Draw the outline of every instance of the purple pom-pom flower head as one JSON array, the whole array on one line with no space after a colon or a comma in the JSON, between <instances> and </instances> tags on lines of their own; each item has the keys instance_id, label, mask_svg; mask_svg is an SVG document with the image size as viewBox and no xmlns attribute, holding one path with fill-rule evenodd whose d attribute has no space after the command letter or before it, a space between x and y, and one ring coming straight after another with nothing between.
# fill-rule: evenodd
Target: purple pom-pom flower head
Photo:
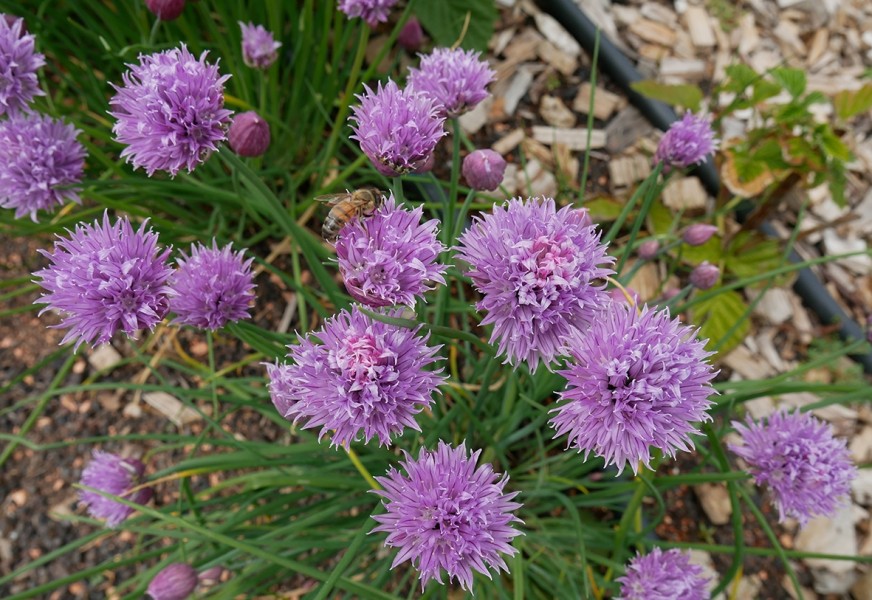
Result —
<instances>
[{"instance_id":1,"label":"purple pom-pom flower head","mask_svg":"<svg viewBox=\"0 0 872 600\"><path fill-rule=\"evenodd\" d=\"M353 113L349 120L354 121L352 138L359 142L362 150L370 159L379 172L390 177L406 174L424 168L431 156L437 143L446 133L444 129L444 117L439 116L438 105L429 97L409 89L400 90L394 81L390 80L386 85L379 84L376 92L364 84L366 92L357 96L362 103L352 108Z\"/></svg>"},{"instance_id":2,"label":"purple pom-pom flower head","mask_svg":"<svg viewBox=\"0 0 872 600\"><path fill-rule=\"evenodd\" d=\"M771 414L764 422L754 422L749 415L745 424L733 422L735 428L742 438L743 445L727 444L730 450L746 461L756 484L769 488L781 522L790 517L798 519L803 526L815 515L832 515L847 499L852 481L858 472L852 462L844 440L835 437L830 426L809 413L780 411Z\"/></svg>"},{"instance_id":3,"label":"purple pom-pom flower head","mask_svg":"<svg viewBox=\"0 0 872 600\"><path fill-rule=\"evenodd\" d=\"M453 448L441 440L436 451L420 450L417 461L405 452L405 460L400 463L406 474L401 473L392 467L386 476L375 478L385 489L372 492L382 496L386 513L372 516L380 524L371 531L388 533L385 545L400 548L391 568L409 560L419 572L422 589L432 578L441 584L443 569L451 581L457 579L464 590L472 590L473 570L491 578L489 569L509 571L501 553L512 557L517 551L510 542L521 533L511 525L521 521L512 513L522 506L513 500L518 492L504 493L508 475L497 475L488 463L475 468L481 450L469 455L464 444Z\"/></svg>"},{"instance_id":4,"label":"purple pom-pom flower head","mask_svg":"<svg viewBox=\"0 0 872 600\"><path fill-rule=\"evenodd\" d=\"M147 589L147 593L152 600L184 600L190 596L196 588L198 583L198 574L190 565L183 563L173 563L162 569L152 580Z\"/></svg>"},{"instance_id":5,"label":"purple pom-pom flower head","mask_svg":"<svg viewBox=\"0 0 872 600\"><path fill-rule=\"evenodd\" d=\"M598 308L606 302L604 285L596 282L612 273L608 266L613 263L585 211L566 206L558 211L552 198L522 200L518 198L509 201L507 206L494 206L492 213L477 219L461 236L458 257L470 266L468 274L483 297L476 305L478 309L489 311L481 325L494 324L490 342L497 342L499 353L512 365L525 360L534 372L541 360L547 365L563 352L566 340L586 329Z\"/></svg>"},{"instance_id":6,"label":"purple pom-pom flower head","mask_svg":"<svg viewBox=\"0 0 872 600\"><path fill-rule=\"evenodd\" d=\"M378 23L387 21L390 11L397 2L397 0L339 0L338 9L344 13L350 18L360 18L366 22L370 27L376 27Z\"/></svg>"},{"instance_id":7,"label":"purple pom-pom flower head","mask_svg":"<svg viewBox=\"0 0 872 600\"><path fill-rule=\"evenodd\" d=\"M414 307L417 298L432 288L431 283L446 284L443 275L447 267L435 261L446 248L437 238L437 220L430 220L422 224L423 209L421 205L410 211L397 206L392 193L372 216L351 221L341 229L336 242L336 251L339 269L343 276L346 288L353 298L364 304L379 307L401 304Z\"/></svg>"},{"instance_id":8,"label":"purple pom-pom flower head","mask_svg":"<svg viewBox=\"0 0 872 600\"><path fill-rule=\"evenodd\" d=\"M615 580L621 584L620 596L615 600L709 600L708 581L701 566L692 563L690 553L676 549L664 551L655 547L651 552L645 555L639 554L628 563L625 575Z\"/></svg>"},{"instance_id":9,"label":"purple pom-pom flower head","mask_svg":"<svg viewBox=\"0 0 872 600\"><path fill-rule=\"evenodd\" d=\"M708 156L716 150L718 145L710 120L706 117L687 112L682 119L674 122L660 140L654 158L655 162L663 162L665 172L673 167L682 168L704 162Z\"/></svg>"},{"instance_id":10,"label":"purple pom-pom flower head","mask_svg":"<svg viewBox=\"0 0 872 600\"><path fill-rule=\"evenodd\" d=\"M362 434L366 444L374 437L378 437L380 445L390 445L392 435L400 435L406 427L420 431L414 416L432 403L432 396L444 378L440 371L425 371L424 367L435 362L439 347L426 346L427 336L417 336L418 331L376 321L353 307L350 313L344 310L326 321L322 329L311 336L299 337L299 344L290 346L291 365L267 365L271 398L281 416L296 423L302 420L304 429L321 427L319 439L332 430L331 446L347 447ZM391 311L386 316L399 317L402 311ZM321 340L321 344L314 343L312 337Z\"/></svg>"},{"instance_id":11,"label":"purple pom-pom flower head","mask_svg":"<svg viewBox=\"0 0 872 600\"><path fill-rule=\"evenodd\" d=\"M608 304L592 323L589 330L571 342L572 363L560 373L568 380L567 390L561 393L562 403L552 411L551 426L556 429L555 437L568 435L568 446L585 452L585 458L592 452L622 471L627 464L637 473L639 461L649 467L651 446L672 457L677 450L689 451L691 447L690 435L698 432L693 423L711 419L706 412L711 404L708 397L714 393L710 382L716 373L706 359L711 353L705 351L703 342L696 339L694 330L671 318L667 310L656 311L645 307L639 310L622 302L613 302Z\"/></svg>"},{"instance_id":12,"label":"purple pom-pom flower head","mask_svg":"<svg viewBox=\"0 0 872 600\"><path fill-rule=\"evenodd\" d=\"M46 95L39 87L36 71L46 64L44 55L35 51L35 36L25 32L23 19L17 18L9 19L7 14L6 18L0 19L0 115L15 115L25 110L36 96Z\"/></svg>"},{"instance_id":13,"label":"purple pom-pom flower head","mask_svg":"<svg viewBox=\"0 0 872 600\"><path fill-rule=\"evenodd\" d=\"M249 67L265 70L273 64L278 56L278 50L282 44L274 39L273 34L261 25L247 24L239 22L242 32L242 39L243 61Z\"/></svg>"},{"instance_id":14,"label":"purple pom-pom flower head","mask_svg":"<svg viewBox=\"0 0 872 600\"><path fill-rule=\"evenodd\" d=\"M170 249L161 250L157 245L158 237L144 222L136 232L126 217L110 223L108 212L104 212L103 222L77 225L68 238L59 238L52 252L40 250L53 264L33 274L42 280L36 282L48 292L35 302L48 305L38 314L51 310L58 311L63 319L57 328L70 328L61 343L76 340L76 349L84 342L95 344L107 342L119 330L134 338L140 329L152 329L167 314L171 289L167 282L173 270L166 264Z\"/></svg>"},{"instance_id":15,"label":"purple pom-pom flower head","mask_svg":"<svg viewBox=\"0 0 872 600\"><path fill-rule=\"evenodd\" d=\"M254 299L254 285L251 267L253 258L245 259L243 250L233 252L231 243L219 250L214 239L211 249L201 244L191 246L190 256L183 255L177 262L179 266L169 281L174 293L170 299L170 310L177 315L173 322L215 331L228 323L248 318L250 306Z\"/></svg>"},{"instance_id":16,"label":"purple pom-pom flower head","mask_svg":"<svg viewBox=\"0 0 872 600\"><path fill-rule=\"evenodd\" d=\"M140 55L140 62L123 75L124 86L112 85L117 94L109 101L113 109L110 114L118 120L112 129L117 141L127 146L120 154L136 168L144 168L150 177L157 170L169 172L174 177L182 167L190 172L217 149L217 144L225 139L231 111L224 109L224 84L230 75L221 76L217 66L206 62L205 51L197 60L182 43L181 47L149 55Z\"/></svg>"},{"instance_id":17,"label":"purple pom-pom flower head","mask_svg":"<svg viewBox=\"0 0 872 600\"><path fill-rule=\"evenodd\" d=\"M80 203L79 188L75 186L83 178L85 149L76 138L79 131L73 126L46 116L33 113L13 116L0 123L0 208L14 208L16 219L28 215L36 222L38 210L50 210L69 201Z\"/></svg>"},{"instance_id":18,"label":"purple pom-pom flower head","mask_svg":"<svg viewBox=\"0 0 872 600\"><path fill-rule=\"evenodd\" d=\"M140 460L129 458L123 458L111 453L95 450L91 461L82 473L81 484L99 491L123 498L137 504L146 504L152 496L152 489L147 487L132 491L143 483L145 467ZM135 509L97 492L89 490L81 490L79 494L80 499L87 507L89 514L96 518L105 519L108 527L115 527L131 515Z\"/></svg>"},{"instance_id":19,"label":"purple pom-pom flower head","mask_svg":"<svg viewBox=\"0 0 872 600\"><path fill-rule=\"evenodd\" d=\"M472 50L437 48L430 54L421 57L420 68L411 68L408 79L408 86L433 98L447 116L455 117L473 108L488 96L487 86L494 80L496 74L487 63L479 58L479 53Z\"/></svg>"}]
</instances>

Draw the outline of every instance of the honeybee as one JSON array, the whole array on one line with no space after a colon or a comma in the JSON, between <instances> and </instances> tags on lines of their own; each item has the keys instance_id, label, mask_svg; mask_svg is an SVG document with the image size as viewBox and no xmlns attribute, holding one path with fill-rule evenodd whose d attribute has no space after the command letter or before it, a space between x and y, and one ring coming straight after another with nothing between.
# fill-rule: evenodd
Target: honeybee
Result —
<instances>
[{"instance_id":1,"label":"honeybee","mask_svg":"<svg viewBox=\"0 0 872 600\"><path fill-rule=\"evenodd\" d=\"M331 207L329 213L322 224L322 236L325 241L334 244L340 231L345 224L354 218L371 216L384 202L384 193L376 188L363 188L353 191L319 196L315 199Z\"/></svg>"}]
</instances>

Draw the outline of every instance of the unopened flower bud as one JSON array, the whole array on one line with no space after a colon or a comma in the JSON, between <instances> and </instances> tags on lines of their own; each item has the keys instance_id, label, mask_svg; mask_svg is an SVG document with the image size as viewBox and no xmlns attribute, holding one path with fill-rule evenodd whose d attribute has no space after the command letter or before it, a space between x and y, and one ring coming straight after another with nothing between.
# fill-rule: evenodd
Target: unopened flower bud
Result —
<instances>
[{"instance_id":1,"label":"unopened flower bud","mask_svg":"<svg viewBox=\"0 0 872 600\"><path fill-rule=\"evenodd\" d=\"M662 293L662 298L664 302L667 302L681 293L681 289L674 287L669 287L664 289Z\"/></svg>"},{"instance_id":2,"label":"unopened flower bud","mask_svg":"<svg viewBox=\"0 0 872 600\"><path fill-rule=\"evenodd\" d=\"M717 282L720 276L720 270L717 266L713 265L707 261L705 261L692 270L690 277L690 281L692 285L701 290L707 290L713 287Z\"/></svg>"},{"instance_id":3,"label":"unopened flower bud","mask_svg":"<svg viewBox=\"0 0 872 600\"><path fill-rule=\"evenodd\" d=\"M270 143L270 134L269 125L256 112L250 111L238 115L234 118L229 130L228 136L231 149L241 156L250 157L257 157L265 153Z\"/></svg>"},{"instance_id":4,"label":"unopened flower bud","mask_svg":"<svg viewBox=\"0 0 872 600\"><path fill-rule=\"evenodd\" d=\"M185 6L185 0L144 0L148 10L158 17L161 21L170 21L178 18L183 11Z\"/></svg>"},{"instance_id":5,"label":"unopened flower bud","mask_svg":"<svg viewBox=\"0 0 872 600\"><path fill-rule=\"evenodd\" d=\"M194 592L198 582L197 572L190 565L183 563L172 563L159 572L150 583L147 589L147 594L154 600L184 600Z\"/></svg>"},{"instance_id":6,"label":"unopened flower bud","mask_svg":"<svg viewBox=\"0 0 872 600\"><path fill-rule=\"evenodd\" d=\"M480 149L472 152L464 158L462 166L462 174L471 189L492 191L497 189L503 180L506 166L506 162L500 154L490 149Z\"/></svg>"},{"instance_id":7,"label":"unopened flower bud","mask_svg":"<svg viewBox=\"0 0 872 600\"><path fill-rule=\"evenodd\" d=\"M424 36L422 28L419 21L416 17L412 16L406 23L400 32L397 39L399 45L409 52L415 52L420 49L423 42Z\"/></svg>"},{"instance_id":8,"label":"unopened flower bud","mask_svg":"<svg viewBox=\"0 0 872 600\"><path fill-rule=\"evenodd\" d=\"M717 226L699 223L688 227L685 231L682 238L684 242L691 246L700 246L706 243L718 230Z\"/></svg>"},{"instance_id":9,"label":"unopened flower bud","mask_svg":"<svg viewBox=\"0 0 872 600\"><path fill-rule=\"evenodd\" d=\"M204 570L199 573L198 577L200 584L208 586L213 585L219 582L225 570L222 566L218 565Z\"/></svg>"},{"instance_id":10,"label":"unopened flower bud","mask_svg":"<svg viewBox=\"0 0 872 600\"><path fill-rule=\"evenodd\" d=\"M660 248L660 243L656 240L648 240L639 245L637 252L639 258L643 260L651 260L656 256Z\"/></svg>"}]
</instances>

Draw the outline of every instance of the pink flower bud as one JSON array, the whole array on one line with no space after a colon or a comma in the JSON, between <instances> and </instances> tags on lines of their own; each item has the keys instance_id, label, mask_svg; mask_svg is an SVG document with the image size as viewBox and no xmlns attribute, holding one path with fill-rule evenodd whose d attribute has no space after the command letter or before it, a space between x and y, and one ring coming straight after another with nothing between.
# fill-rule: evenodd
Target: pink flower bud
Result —
<instances>
[{"instance_id":1,"label":"pink flower bud","mask_svg":"<svg viewBox=\"0 0 872 600\"><path fill-rule=\"evenodd\" d=\"M250 157L257 157L265 153L270 143L270 134L269 125L256 112L250 111L238 115L234 118L229 130L228 136L231 149L241 156Z\"/></svg>"},{"instance_id":2,"label":"pink flower bud","mask_svg":"<svg viewBox=\"0 0 872 600\"><path fill-rule=\"evenodd\" d=\"M400 32L397 39L399 45L409 52L415 52L419 50L424 40L424 34L419 21L416 17L412 16L406 23Z\"/></svg>"},{"instance_id":3,"label":"pink flower bud","mask_svg":"<svg viewBox=\"0 0 872 600\"><path fill-rule=\"evenodd\" d=\"M225 570L222 566L215 566L201 571L198 576L199 582L204 585L213 585L219 582Z\"/></svg>"},{"instance_id":4,"label":"pink flower bud","mask_svg":"<svg viewBox=\"0 0 872 600\"><path fill-rule=\"evenodd\" d=\"M147 594L154 600L184 600L194 592L198 582L197 573L192 567L184 563L172 563L159 572L150 583L147 589Z\"/></svg>"},{"instance_id":5,"label":"pink flower bud","mask_svg":"<svg viewBox=\"0 0 872 600\"><path fill-rule=\"evenodd\" d=\"M637 253L640 259L645 260L651 260L656 256L660 248L660 243L656 240L648 240L639 245L637 249Z\"/></svg>"},{"instance_id":6,"label":"pink flower bud","mask_svg":"<svg viewBox=\"0 0 872 600\"><path fill-rule=\"evenodd\" d=\"M667 302L678 295L682 291L678 288L674 287L670 287L663 290L662 295L663 302Z\"/></svg>"},{"instance_id":7,"label":"pink flower bud","mask_svg":"<svg viewBox=\"0 0 872 600\"><path fill-rule=\"evenodd\" d=\"M500 154L490 149L480 149L472 152L465 157L462 164L462 173L470 188L477 190L485 190L489 191L496 190L502 182L506 166L506 162Z\"/></svg>"},{"instance_id":8,"label":"pink flower bud","mask_svg":"<svg viewBox=\"0 0 872 600\"><path fill-rule=\"evenodd\" d=\"M713 287L717 282L720 276L720 270L717 266L713 265L707 261L705 261L694 268L690 275L690 282L697 288L701 290L707 290Z\"/></svg>"},{"instance_id":9,"label":"pink flower bud","mask_svg":"<svg viewBox=\"0 0 872 600\"><path fill-rule=\"evenodd\" d=\"M706 243L718 230L717 226L699 223L689 226L685 231L682 238L684 242L691 246L700 246Z\"/></svg>"},{"instance_id":10,"label":"pink flower bud","mask_svg":"<svg viewBox=\"0 0 872 600\"><path fill-rule=\"evenodd\" d=\"M178 18L183 11L185 6L185 0L144 0L148 10L158 17L161 21L170 21Z\"/></svg>"}]
</instances>

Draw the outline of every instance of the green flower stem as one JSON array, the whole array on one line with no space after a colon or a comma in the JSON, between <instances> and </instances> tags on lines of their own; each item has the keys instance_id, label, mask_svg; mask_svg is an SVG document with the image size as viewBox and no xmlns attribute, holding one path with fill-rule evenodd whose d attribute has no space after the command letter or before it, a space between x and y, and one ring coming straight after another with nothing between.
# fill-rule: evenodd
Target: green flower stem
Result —
<instances>
[{"instance_id":1,"label":"green flower stem","mask_svg":"<svg viewBox=\"0 0 872 600\"><path fill-rule=\"evenodd\" d=\"M590 83L591 94L590 95L588 115L586 126L587 130L586 147L584 154L582 172L579 189L578 202L581 203L584 196L589 172L590 152L590 144L594 122L594 112L597 77L597 70L600 42L600 30L597 26L595 34L594 48L592 53Z\"/></svg>"},{"instance_id":2,"label":"green flower stem","mask_svg":"<svg viewBox=\"0 0 872 600\"><path fill-rule=\"evenodd\" d=\"M658 163L652 172L640 185L633 194L630 199L624 206L612 226L603 238L603 242L609 243L616 237L631 212L640 198L649 193L649 189L655 186L657 178L662 170L662 164Z\"/></svg>"},{"instance_id":3,"label":"green flower stem","mask_svg":"<svg viewBox=\"0 0 872 600\"><path fill-rule=\"evenodd\" d=\"M472 200L475 196L475 190L470 189L465 200L458 213L457 222L455 223L451 238L451 242L456 242L460 235L468 212L472 203Z\"/></svg>"},{"instance_id":4,"label":"green flower stem","mask_svg":"<svg viewBox=\"0 0 872 600\"><path fill-rule=\"evenodd\" d=\"M629 249L633 247L636 239L655 198L658 196L662 188L657 182L662 167L662 163L658 163L655 167L650 177L650 182L646 189L640 212L634 220L630 235L625 247ZM620 258L615 269L617 273L620 273L630 253L625 251Z\"/></svg>"},{"instance_id":5,"label":"green flower stem","mask_svg":"<svg viewBox=\"0 0 872 600\"><path fill-rule=\"evenodd\" d=\"M392 191L397 204L401 206L404 202L403 184L401 176L396 176L392 178Z\"/></svg>"},{"instance_id":6,"label":"green flower stem","mask_svg":"<svg viewBox=\"0 0 872 600\"><path fill-rule=\"evenodd\" d=\"M348 456L352 463L364 479L368 484L372 490L381 490L382 488L370 473L354 450L349 447L345 449Z\"/></svg>"},{"instance_id":7,"label":"green flower stem","mask_svg":"<svg viewBox=\"0 0 872 600\"><path fill-rule=\"evenodd\" d=\"M623 562L621 554L624 549L624 542L631 527L634 526L639 527L641 520L641 505L650 485L650 481L647 483L642 479L646 477L650 480L650 474L646 473L646 468L643 464L639 474L635 479L636 486L633 494L622 516L615 534L612 555L613 560ZM606 581L610 580L613 574L613 569L609 568L605 576ZM656 463L653 468L656 469Z\"/></svg>"},{"instance_id":8,"label":"green flower stem","mask_svg":"<svg viewBox=\"0 0 872 600\"><path fill-rule=\"evenodd\" d=\"M450 189L446 204L443 222L443 243L449 247L453 244L450 237L454 231L454 216L458 192L458 188L460 171L460 148L461 140L459 119L456 117L451 117L453 142L452 153L452 163L450 181Z\"/></svg>"},{"instance_id":9,"label":"green flower stem","mask_svg":"<svg viewBox=\"0 0 872 600\"><path fill-rule=\"evenodd\" d=\"M738 487L735 481L728 481L727 486L731 507L731 521L734 539L733 556L731 564L727 572L723 575L719 584L712 592L713 598L721 593L733 580L738 574L743 564L745 552L744 547L744 535L742 519L742 510L738 498ZM728 459L720 440L710 423L705 423L702 428L711 445L712 453L722 472L727 473L731 471Z\"/></svg>"},{"instance_id":10,"label":"green flower stem","mask_svg":"<svg viewBox=\"0 0 872 600\"><path fill-rule=\"evenodd\" d=\"M346 87L330 133L321 165L319 180L323 180L324 173L333 155L340 131L343 129L351 104L354 90L360 82L359 77L371 31L367 25L360 35L358 46L353 61L351 73L349 74Z\"/></svg>"},{"instance_id":11,"label":"green flower stem","mask_svg":"<svg viewBox=\"0 0 872 600\"><path fill-rule=\"evenodd\" d=\"M76 354L70 353L66 360L52 380L48 388L40 397L36 405L22 426L18 434L22 438L31 430L45 409L51 398L54 397L56 390L61 383L67 376L76 360ZM0 468L12 454L18 445L17 441L11 440L0 455Z\"/></svg>"}]
</instances>

